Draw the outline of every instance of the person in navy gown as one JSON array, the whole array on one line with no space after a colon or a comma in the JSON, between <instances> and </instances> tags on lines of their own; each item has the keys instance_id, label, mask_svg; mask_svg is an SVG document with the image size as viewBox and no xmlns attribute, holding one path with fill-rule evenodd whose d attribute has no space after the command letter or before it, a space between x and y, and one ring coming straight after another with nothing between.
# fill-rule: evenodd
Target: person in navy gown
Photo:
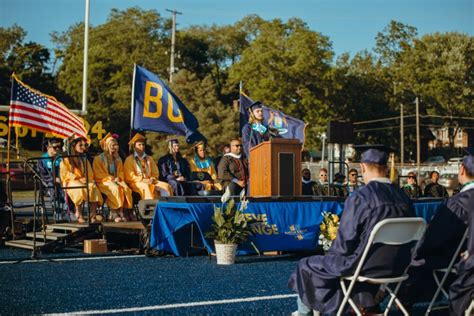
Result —
<instances>
[{"instance_id":1,"label":"person in navy gown","mask_svg":"<svg viewBox=\"0 0 474 316\"><path fill-rule=\"evenodd\" d=\"M158 160L159 177L161 181L165 181L172 187L174 195L177 196L197 195L197 191L201 189L202 185L191 182L189 182L191 173L189 164L187 160L181 156L179 149L179 141L175 138L170 138L168 141L169 149L169 153Z\"/></svg>"},{"instance_id":2,"label":"person in navy gown","mask_svg":"<svg viewBox=\"0 0 474 316\"><path fill-rule=\"evenodd\" d=\"M463 186L460 192L451 199L461 199L466 206L464 216L464 220L468 221L469 228L467 252L465 254L464 258L460 261L456 267L457 273L457 278L450 287L449 291L450 303L450 315L465 315L466 310L474 299L474 206L474 155L465 157L458 173L459 181Z\"/></svg>"},{"instance_id":3,"label":"person in navy gown","mask_svg":"<svg viewBox=\"0 0 474 316\"><path fill-rule=\"evenodd\" d=\"M473 212L474 194L474 184L469 184L464 186L461 192L446 201L441 205L432 219L419 245L414 254L411 265L408 271L409 277L402 285L399 296L408 309L413 303L430 301L435 292L437 287L432 274L433 269L441 269L448 266L467 228L467 222L468 214ZM470 179L467 172L468 168L462 166L459 170L458 176L460 183L467 183L472 180L474 173L474 168ZM448 278L445 284L448 285L453 281L452 278Z\"/></svg>"},{"instance_id":4,"label":"person in navy gown","mask_svg":"<svg viewBox=\"0 0 474 316\"><path fill-rule=\"evenodd\" d=\"M249 122L244 125L242 129L242 138L243 148L245 156L249 159L249 155L250 149L259 144L270 139L270 130L267 124L264 123L263 111L261 102L257 101L251 105L248 109L249 113Z\"/></svg>"},{"instance_id":5,"label":"person in navy gown","mask_svg":"<svg viewBox=\"0 0 474 316\"><path fill-rule=\"evenodd\" d=\"M296 269L289 279L288 286L298 294L298 311L293 315L312 315L312 310L329 314L336 313L343 298L343 293L339 284L340 277L353 273L365 247L370 233L377 223L387 218L410 217L416 216L410 200L401 189L391 183L386 176L387 172L388 149L382 148L370 148L363 152L361 160L361 171L366 185L356 191L346 199L337 236L327 254L308 257L300 260ZM403 272L411 260L411 245L393 246L381 245L373 248L362 271L364 275L376 277L391 275ZM352 296L356 304L368 310L376 307L373 299L379 287L367 284L360 283L354 288Z\"/></svg>"}]
</instances>

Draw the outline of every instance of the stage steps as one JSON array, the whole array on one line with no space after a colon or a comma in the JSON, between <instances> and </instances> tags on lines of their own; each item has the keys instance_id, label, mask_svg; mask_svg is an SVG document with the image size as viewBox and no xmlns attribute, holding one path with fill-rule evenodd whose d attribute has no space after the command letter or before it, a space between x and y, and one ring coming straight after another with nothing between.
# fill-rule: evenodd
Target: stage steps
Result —
<instances>
[{"instance_id":1,"label":"stage steps","mask_svg":"<svg viewBox=\"0 0 474 316\"><path fill-rule=\"evenodd\" d=\"M85 224L73 223L60 223L56 224L47 224L45 231L41 230L36 232L28 232L25 237L4 242L6 246L33 250L33 239L36 234L36 250L54 251L64 247L81 241L97 234L99 224L91 224L83 223Z\"/></svg>"}]
</instances>

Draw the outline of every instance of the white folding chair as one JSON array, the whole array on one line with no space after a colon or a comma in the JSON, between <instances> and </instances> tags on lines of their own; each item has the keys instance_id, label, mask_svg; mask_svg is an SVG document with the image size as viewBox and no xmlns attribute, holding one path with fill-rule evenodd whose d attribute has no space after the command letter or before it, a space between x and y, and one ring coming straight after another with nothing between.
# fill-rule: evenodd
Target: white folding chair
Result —
<instances>
[{"instance_id":1,"label":"white folding chair","mask_svg":"<svg viewBox=\"0 0 474 316\"><path fill-rule=\"evenodd\" d=\"M465 312L465 316L469 316L473 315L474 311L474 300L471 300L471 302L469 306Z\"/></svg>"},{"instance_id":2,"label":"white folding chair","mask_svg":"<svg viewBox=\"0 0 474 316\"><path fill-rule=\"evenodd\" d=\"M365 248L353 275L342 277L340 283L342 290L344 294L344 298L338 310L337 315L341 316L348 301L354 311L358 316L362 315L354 302L350 296L356 282L366 282L379 285L390 294L391 298L385 310L384 315L387 315L394 300L398 307L403 311L404 315L409 315L405 308L396 295L402 282L408 278L408 274L406 272L408 268L408 263L402 275L382 278L378 278L361 276L360 274L365 263L370 249L373 244L381 243L387 245L403 245L415 241L419 242L424 233L426 226L424 219L420 218L394 218L383 220L376 224L371 232ZM386 285L396 283L395 291L393 291ZM349 287L346 288L345 281L350 281Z\"/></svg>"},{"instance_id":3,"label":"white folding chair","mask_svg":"<svg viewBox=\"0 0 474 316\"><path fill-rule=\"evenodd\" d=\"M448 277L450 273L457 273L454 267L453 268L454 264L458 258L464 243L467 238L468 234L468 229L466 228L465 232L452 257L450 261L448 267L440 269L436 269L432 271L434 279L438 287L425 313L426 316L434 309L433 307L441 291L447 300L449 298L449 294L444 290L443 286ZM437 273L444 273L440 282Z\"/></svg>"}]
</instances>

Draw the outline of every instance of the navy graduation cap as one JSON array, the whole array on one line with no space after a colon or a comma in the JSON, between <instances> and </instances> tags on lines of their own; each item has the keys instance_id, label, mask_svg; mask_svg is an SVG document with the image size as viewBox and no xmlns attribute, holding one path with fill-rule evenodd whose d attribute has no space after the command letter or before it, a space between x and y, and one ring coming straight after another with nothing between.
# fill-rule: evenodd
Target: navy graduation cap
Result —
<instances>
[{"instance_id":1,"label":"navy graduation cap","mask_svg":"<svg viewBox=\"0 0 474 316\"><path fill-rule=\"evenodd\" d=\"M246 109L249 111L253 111L253 110L258 108L262 108L263 104L259 101L257 101L253 103Z\"/></svg>"},{"instance_id":2,"label":"navy graduation cap","mask_svg":"<svg viewBox=\"0 0 474 316\"><path fill-rule=\"evenodd\" d=\"M469 173L470 174L474 174L474 155L468 155L463 159L463 163L462 163L464 167Z\"/></svg>"},{"instance_id":3,"label":"navy graduation cap","mask_svg":"<svg viewBox=\"0 0 474 316\"><path fill-rule=\"evenodd\" d=\"M390 147L382 144L366 144L362 145L355 145L352 147L360 152L362 152L360 162L363 163L370 163L374 164L383 165L387 164L388 158L389 153L392 151Z\"/></svg>"}]
</instances>

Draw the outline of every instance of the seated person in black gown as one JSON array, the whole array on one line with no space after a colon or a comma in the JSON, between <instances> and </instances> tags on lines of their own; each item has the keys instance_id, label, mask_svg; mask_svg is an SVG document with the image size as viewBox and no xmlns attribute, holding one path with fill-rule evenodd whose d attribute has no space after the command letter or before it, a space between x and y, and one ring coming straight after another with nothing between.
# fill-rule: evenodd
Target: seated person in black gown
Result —
<instances>
[{"instance_id":1,"label":"seated person in black gown","mask_svg":"<svg viewBox=\"0 0 474 316\"><path fill-rule=\"evenodd\" d=\"M181 156L179 149L179 141L175 138L168 139L169 153L158 160L159 177L161 181L167 182L172 188L175 196L197 195L197 191L201 190L202 185L199 183L188 182L190 179L190 167L188 161Z\"/></svg>"},{"instance_id":2,"label":"seated person in black gown","mask_svg":"<svg viewBox=\"0 0 474 316\"><path fill-rule=\"evenodd\" d=\"M425 197L438 197L445 198L449 197L449 195L445 187L438 183L439 177L439 173L436 171L432 171L430 175L431 182L425 187L424 194Z\"/></svg>"},{"instance_id":3,"label":"seated person in black gown","mask_svg":"<svg viewBox=\"0 0 474 316\"><path fill-rule=\"evenodd\" d=\"M244 189L246 189L248 181L249 175L248 165L247 160L242 153L242 143L238 140L231 140L231 152L224 155L220 161L218 168L218 179L222 185L224 192L228 186L232 195L238 195Z\"/></svg>"},{"instance_id":4,"label":"seated person in black gown","mask_svg":"<svg viewBox=\"0 0 474 316\"><path fill-rule=\"evenodd\" d=\"M312 180L311 179L311 173L309 169L306 168L302 170L302 195L313 195L315 194L314 189L315 184L316 186L316 182Z\"/></svg>"},{"instance_id":5,"label":"seated person in black gown","mask_svg":"<svg viewBox=\"0 0 474 316\"><path fill-rule=\"evenodd\" d=\"M405 184L402 188L406 195L411 199L417 199L421 197L422 197L422 192L420 187L419 186L418 187L416 174L413 172L409 172L407 175L407 184Z\"/></svg>"}]
</instances>

